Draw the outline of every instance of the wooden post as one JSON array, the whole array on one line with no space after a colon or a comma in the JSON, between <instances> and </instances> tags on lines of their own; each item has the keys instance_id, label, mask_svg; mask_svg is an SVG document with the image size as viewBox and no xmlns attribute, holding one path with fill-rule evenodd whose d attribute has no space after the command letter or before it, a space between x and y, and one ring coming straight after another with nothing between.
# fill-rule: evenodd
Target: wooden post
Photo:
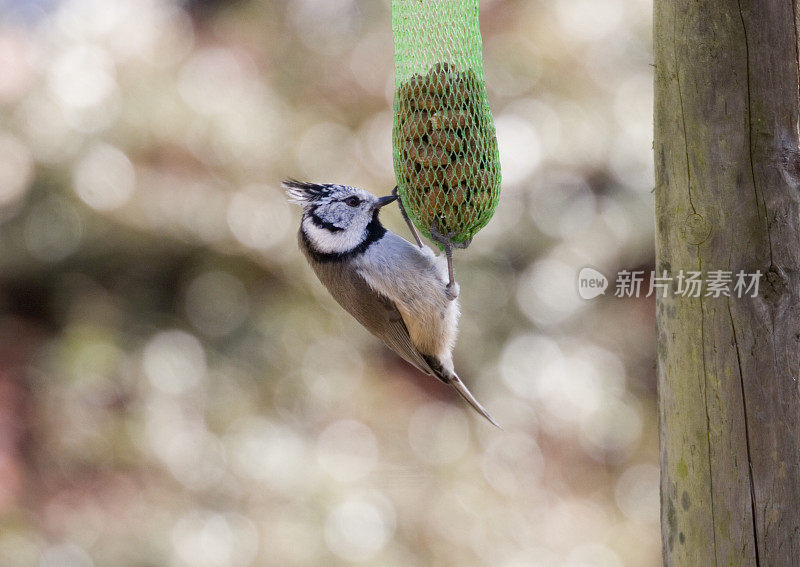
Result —
<instances>
[{"instance_id":1,"label":"wooden post","mask_svg":"<svg viewBox=\"0 0 800 567\"><path fill-rule=\"evenodd\" d=\"M749 565L778 567L800 565L800 248L799 51L800 3L796 0L654 0L656 220L656 270L677 277L681 271L701 271L706 282L714 270L732 271L731 297L702 295L696 298L677 296L675 279L671 296L657 299L657 311L663 564L690 567ZM763 273L757 297L737 297L733 289L738 271Z\"/></svg>"}]
</instances>

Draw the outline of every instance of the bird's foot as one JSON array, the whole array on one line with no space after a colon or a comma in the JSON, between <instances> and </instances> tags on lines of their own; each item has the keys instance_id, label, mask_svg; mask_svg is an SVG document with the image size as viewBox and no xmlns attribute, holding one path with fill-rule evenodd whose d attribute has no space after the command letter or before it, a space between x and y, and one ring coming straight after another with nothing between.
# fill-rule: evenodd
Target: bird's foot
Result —
<instances>
[{"instance_id":1,"label":"bird's foot","mask_svg":"<svg viewBox=\"0 0 800 567\"><path fill-rule=\"evenodd\" d=\"M435 224L432 224L430 228L430 236L432 241L440 245L446 249L456 245L452 242L452 238L457 233L451 232L446 235L439 231Z\"/></svg>"},{"instance_id":2,"label":"bird's foot","mask_svg":"<svg viewBox=\"0 0 800 567\"><path fill-rule=\"evenodd\" d=\"M458 297L460 289L454 278L453 257L453 252L454 244L451 239L455 235L454 231L445 236L441 233L433 223L430 228L431 239L442 246L444 250L447 262L449 280L445 288L445 294L449 301L453 301Z\"/></svg>"},{"instance_id":3,"label":"bird's foot","mask_svg":"<svg viewBox=\"0 0 800 567\"><path fill-rule=\"evenodd\" d=\"M471 244L472 238L460 243L453 242L452 245L456 248L461 249L465 249Z\"/></svg>"},{"instance_id":4,"label":"bird's foot","mask_svg":"<svg viewBox=\"0 0 800 567\"><path fill-rule=\"evenodd\" d=\"M454 281L450 281L445 287L445 295L449 301L453 301L459 297L460 291L460 287L458 283Z\"/></svg>"},{"instance_id":5,"label":"bird's foot","mask_svg":"<svg viewBox=\"0 0 800 567\"><path fill-rule=\"evenodd\" d=\"M463 242L455 242L451 239L457 234L454 230L444 235L433 223L430 228L430 236L432 241L440 245L446 249L449 246L458 249L466 249L471 244L472 238L469 239Z\"/></svg>"}]
</instances>

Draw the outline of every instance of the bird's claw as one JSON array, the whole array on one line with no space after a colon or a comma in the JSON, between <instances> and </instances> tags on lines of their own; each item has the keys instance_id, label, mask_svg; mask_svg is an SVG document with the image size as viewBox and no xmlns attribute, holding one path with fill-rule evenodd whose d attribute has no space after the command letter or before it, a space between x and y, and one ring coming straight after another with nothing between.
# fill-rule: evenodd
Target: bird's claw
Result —
<instances>
[{"instance_id":1,"label":"bird's claw","mask_svg":"<svg viewBox=\"0 0 800 567\"><path fill-rule=\"evenodd\" d=\"M460 288L455 281L453 265L453 257L452 259L454 244L452 240L455 233L451 232L444 236L433 223L430 228L430 232L431 240L439 244L443 247L447 261L448 273L448 282L445 288L445 294L449 301L453 301L458 297ZM466 246L457 246L461 248Z\"/></svg>"},{"instance_id":2,"label":"bird's claw","mask_svg":"<svg viewBox=\"0 0 800 567\"><path fill-rule=\"evenodd\" d=\"M431 224L430 231L431 240L444 247L450 246L459 249L466 249L471 244L472 238L469 239L463 242L454 242L453 237L457 234L454 230L446 234L446 235L439 231L435 224Z\"/></svg>"},{"instance_id":3,"label":"bird's claw","mask_svg":"<svg viewBox=\"0 0 800 567\"><path fill-rule=\"evenodd\" d=\"M453 301L459 297L460 291L460 287L458 283L453 281L446 285L445 290L445 295L449 301Z\"/></svg>"},{"instance_id":4,"label":"bird's claw","mask_svg":"<svg viewBox=\"0 0 800 567\"><path fill-rule=\"evenodd\" d=\"M432 224L430 228L430 234L431 238L435 243L439 244L444 247L451 246L457 246L452 242L452 238L457 233L451 232L446 235L442 234L437 228L435 224Z\"/></svg>"}]
</instances>

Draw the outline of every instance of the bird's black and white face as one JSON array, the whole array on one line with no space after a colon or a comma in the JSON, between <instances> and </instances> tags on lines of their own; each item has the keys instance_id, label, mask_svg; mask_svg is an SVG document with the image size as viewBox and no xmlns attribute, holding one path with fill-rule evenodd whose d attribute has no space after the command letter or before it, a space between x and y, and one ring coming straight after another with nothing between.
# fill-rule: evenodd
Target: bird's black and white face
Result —
<instances>
[{"instance_id":1,"label":"bird's black and white face","mask_svg":"<svg viewBox=\"0 0 800 567\"><path fill-rule=\"evenodd\" d=\"M377 215L380 207L393 201L393 197L379 198L364 190L350 186L327 184L315 184L289 180L282 182L290 201L303 207L303 218L301 228L311 245L316 251L327 254L344 254L356 248L370 237L370 231L380 226L377 220Z\"/></svg>"}]
</instances>

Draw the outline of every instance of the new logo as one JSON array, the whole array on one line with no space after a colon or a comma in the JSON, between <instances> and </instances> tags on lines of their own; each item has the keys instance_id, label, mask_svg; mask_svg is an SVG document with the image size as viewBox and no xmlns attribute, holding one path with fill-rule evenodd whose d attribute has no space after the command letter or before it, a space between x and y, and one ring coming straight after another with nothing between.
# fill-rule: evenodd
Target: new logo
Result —
<instances>
[{"instance_id":1,"label":"new logo","mask_svg":"<svg viewBox=\"0 0 800 567\"><path fill-rule=\"evenodd\" d=\"M580 270L578 277L578 292L581 298L586 299L592 299L604 293L608 286L608 280L601 272L589 267L585 267Z\"/></svg>"}]
</instances>

